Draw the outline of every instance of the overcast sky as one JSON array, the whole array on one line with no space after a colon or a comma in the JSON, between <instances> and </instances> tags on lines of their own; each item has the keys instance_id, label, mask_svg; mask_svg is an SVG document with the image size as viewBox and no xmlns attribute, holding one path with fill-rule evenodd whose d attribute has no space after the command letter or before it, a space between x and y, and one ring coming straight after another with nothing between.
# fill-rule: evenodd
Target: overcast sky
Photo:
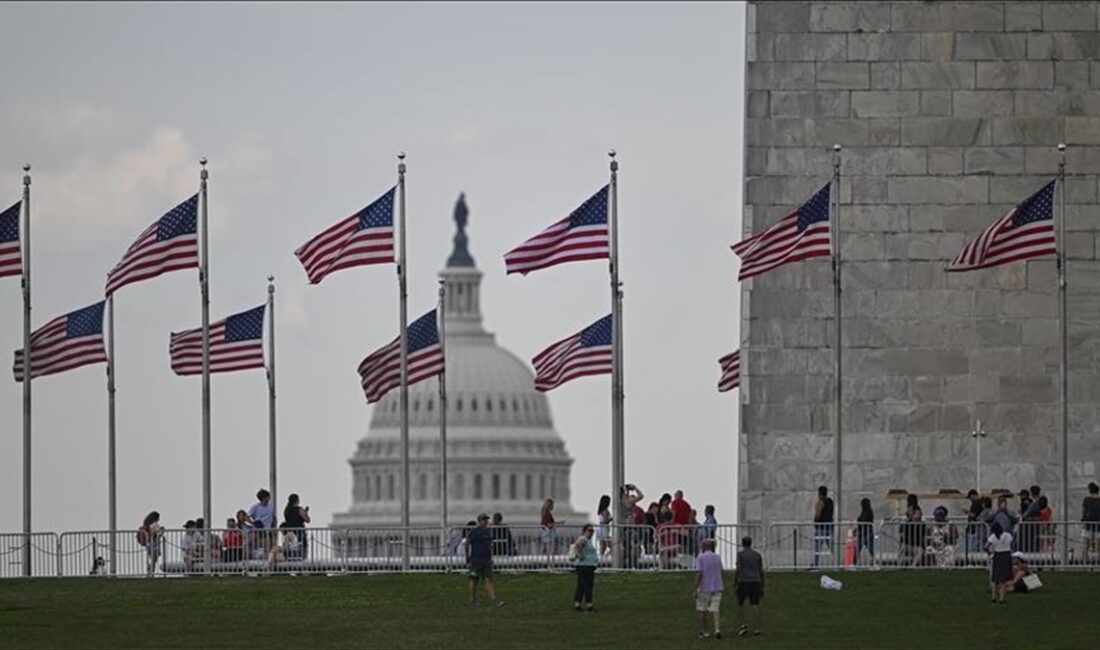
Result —
<instances>
[{"instance_id":1,"label":"overcast sky","mask_svg":"<svg viewBox=\"0 0 1100 650\"><path fill-rule=\"evenodd\" d=\"M574 264L530 275L505 277L502 253L571 210L607 181L607 148L620 151L620 239L624 298L627 476L650 495L683 487L693 504L716 503L720 521L734 520L737 393L717 394L718 357L737 347L736 260L728 248L740 231L744 6L718 3L570 4L6 4L0 5L0 152L0 204L19 200L21 163L33 163L34 326L102 298L105 274L144 227L197 189L199 156L210 158L211 320L262 303L268 273L277 276L281 495L298 491L320 525L351 504L350 458L371 417L354 372L361 357L397 335L396 294L392 266L346 270L311 288L292 251L310 236L376 198L395 182L395 153L408 151L410 315L423 313L435 302L436 276L451 248L451 210L459 191L468 193L470 249L485 275L482 295L486 326L523 359L610 311L605 264ZM185 270L126 287L116 295L119 525L130 529L152 508L172 527L202 514L200 379L173 376L168 364L168 332L200 325L197 274ZM34 526L36 530L102 529L107 525L107 422L104 366L100 364L34 381ZM213 377L213 504L217 522L250 502L267 480L266 388L262 371ZM610 484L609 377L579 379L549 394L556 425L576 461L572 471L573 507L590 512ZM21 388L6 369L0 379L0 517L6 531L18 531L21 519ZM7 356L23 342L19 281L0 279L0 341Z\"/></svg>"}]
</instances>

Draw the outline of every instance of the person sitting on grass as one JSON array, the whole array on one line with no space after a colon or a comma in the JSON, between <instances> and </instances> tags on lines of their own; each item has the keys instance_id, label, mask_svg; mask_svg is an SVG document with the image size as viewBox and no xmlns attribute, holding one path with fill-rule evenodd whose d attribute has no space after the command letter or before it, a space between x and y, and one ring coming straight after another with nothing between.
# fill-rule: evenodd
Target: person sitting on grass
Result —
<instances>
[{"instance_id":1,"label":"person sitting on grass","mask_svg":"<svg viewBox=\"0 0 1100 650\"><path fill-rule=\"evenodd\" d=\"M698 635L699 639L707 639L710 635L707 630L707 613L712 614L714 635L718 639L722 639L720 624L720 605L723 588L722 574L723 568L721 558L714 552L716 548L716 540L712 539L703 540L701 547L702 551L695 559L694 567L696 572L694 595L696 602L696 610L699 614L700 628Z\"/></svg>"},{"instance_id":2,"label":"person sitting on grass","mask_svg":"<svg viewBox=\"0 0 1100 650\"><path fill-rule=\"evenodd\" d=\"M489 514L482 513L477 516L477 525L467 533L465 541L466 555L468 563L469 603L472 607L478 604L476 597L478 581L484 581L485 590L493 607L501 607L505 603L496 597L493 579L493 563L492 556L493 536L489 524Z\"/></svg>"},{"instance_id":3,"label":"person sitting on grass","mask_svg":"<svg viewBox=\"0 0 1100 650\"><path fill-rule=\"evenodd\" d=\"M735 578L737 592L739 627L737 636L746 636L749 632L749 623L746 619L744 603L747 599L751 608L750 615L754 635L759 636L763 634L763 623L760 602L764 594L764 578L763 561L761 555L752 548L752 538L747 536L742 539L742 550L738 552Z\"/></svg>"},{"instance_id":4,"label":"person sitting on grass","mask_svg":"<svg viewBox=\"0 0 1100 650\"><path fill-rule=\"evenodd\" d=\"M573 607L576 612L584 611L595 612L593 601L594 578L599 562L599 553L593 540L595 530L592 524L585 524L580 535L570 548L570 556L574 563L577 574L577 583L575 591Z\"/></svg>"},{"instance_id":5,"label":"person sitting on grass","mask_svg":"<svg viewBox=\"0 0 1100 650\"><path fill-rule=\"evenodd\" d=\"M1024 559L1024 553L1017 551L1012 554L1012 569L1011 588L1014 593L1027 593L1029 589L1024 579L1033 573L1031 569Z\"/></svg>"}]
</instances>

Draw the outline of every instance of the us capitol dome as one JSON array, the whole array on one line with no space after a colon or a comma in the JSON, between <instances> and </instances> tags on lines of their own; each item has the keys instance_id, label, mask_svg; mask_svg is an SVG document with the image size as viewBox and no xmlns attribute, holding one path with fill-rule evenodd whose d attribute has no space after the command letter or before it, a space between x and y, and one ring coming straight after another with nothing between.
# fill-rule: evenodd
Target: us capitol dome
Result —
<instances>
[{"instance_id":1,"label":"us capitol dome","mask_svg":"<svg viewBox=\"0 0 1100 650\"><path fill-rule=\"evenodd\" d=\"M573 461L554 426L547 396L534 389L534 374L519 357L497 344L494 335L484 329L480 307L481 273L469 251L465 228L469 214L462 194L453 211L457 229L453 251L440 275L445 285L445 341L447 394L448 522L461 525L481 512L500 512L508 524L538 524L543 499L554 498L556 519L579 524L588 516L573 509L570 503L570 472ZM375 405L367 434L359 442L352 458L352 505L348 511L334 515L333 526L341 527L400 525L401 515L401 483L399 390L394 389ZM440 473L438 377L409 386L410 481L410 522L414 525L438 525L440 520L439 481Z\"/></svg>"}]
</instances>

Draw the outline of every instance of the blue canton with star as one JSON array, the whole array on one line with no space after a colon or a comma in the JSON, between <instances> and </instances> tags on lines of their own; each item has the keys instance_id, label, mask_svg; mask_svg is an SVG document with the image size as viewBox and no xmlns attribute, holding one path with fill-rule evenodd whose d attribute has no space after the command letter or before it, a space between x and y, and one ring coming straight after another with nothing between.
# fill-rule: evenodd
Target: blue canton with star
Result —
<instances>
[{"instance_id":1,"label":"blue canton with star","mask_svg":"<svg viewBox=\"0 0 1100 650\"><path fill-rule=\"evenodd\" d=\"M437 313L434 309L408 325L407 332L407 337L408 353L412 353L439 343L439 338L437 324Z\"/></svg>"},{"instance_id":2,"label":"blue canton with star","mask_svg":"<svg viewBox=\"0 0 1100 650\"><path fill-rule=\"evenodd\" d=\"M820 222L828 221L829 217L829 212L830 192L831 184L827 184L808 201L799 208L798 213L798 232L803 231L811 225Z\"/></svg>"},{"instance_id":3,"label":"blue canton with star","mask_svg":"<svg viewBox=\"0 0 1100 650\"><path fill-rule=\"evenodd\" d=\"M582 205L569 215L570 228L593 225L604 224L608 222L608 186L604 186L601 190L585 201Z\"/></svg>"},{"instance_id":4,"label":"blue canton with star","mask_svg":"<svg viewBox=\"0 0 1100 650\"><path fill-rule=\"evenodd\" d=\"M1040 190L1020 203L1012 220L1012 228L1020 227L1041 220L1053 220L1053 200L1056 181L1052 181Z\"/></svg>"},{"instance_id":5,"label":"blue canton with star","mask_svg":"<svg viewBox=\"0 0 1100 650\"><path fill-rule=\"evenodd\" d=\"M224 331L225 341L229 343L240 341L260 339L263 335L263 325L266 306L262 305L250 310L227 317Z\"/></svg>"},{"instance_id":6,"label":"blue canton with star","mask_svg":"<svg viewBox=\"0 0 1100 650\"><path fill-rule=\"evenodd\" d=\"M12 206L0 214L0 243L5 242L12 242L19 241L19 222L21 203L17 203Z\"/></svg>"},{"instance_id":7,"label":"blue canton with star","mask_svg":"<svg viewBox=\"0 0 1100 650\"><path fill-rule=\"evenodd\" d=\"M581 335L581 347L607 346L612 344L612 316L608 315L585 329Z\"/></svg>"},{"instance_id":8,"label":"blue canton with star","mask_svg":"<svg viewBox=\"0 0 1100 650\"><path fill-rule=\"evenodd\" d=\"M394 197L396 188L393 188L358 213L358 230L393 227Z\"/></svg>"},{"instance_id":9,"label":"blue canton with star","mask_svg":"<svg viewBox=\"0 0 1100 650\"><path fill-rule=\"evenodd\" d=\"M66 338L71 339L99 334L103 332L103 318L105 302L101 301L88 307L71 312L67 314L66 331Z\"/></svg>"},{"instance_id":10,"label":"blue canton with star","mask_svg":"<svg viewBox=\"0 0 1100 650\"><path fill-rule=\"evenodd\" d=\"M197 194L178 205L159 219L157 229L157 241L166 241L184 234L197 234L197 218L198 196Z\"/></svg>"}]
</instances>

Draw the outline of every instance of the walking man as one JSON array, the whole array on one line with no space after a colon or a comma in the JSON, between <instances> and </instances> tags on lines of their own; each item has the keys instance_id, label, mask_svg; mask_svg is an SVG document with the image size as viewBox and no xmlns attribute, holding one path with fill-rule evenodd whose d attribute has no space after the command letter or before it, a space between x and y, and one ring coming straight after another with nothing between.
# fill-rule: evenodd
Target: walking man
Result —
<instances>
[{"instance_id":1,"label":"walking man","mask_svg":"<svg viewBox=\"0 0 1100 650\"><path fill-rule=\"evenodd\" d=\"M754 635L759 636L763 634L763 624L760 604L764 591L764 575L762 558L760 554L752 548L752 538L747 536L742 539L742 550L738 551L735 575L736 591L738 607L738 636L745 636L749 634L749 621L746 620L745 601L748 600L751 607L750 617Z\"/></svg>"},{"instance_id":2,"label":"walking man","mask_svg":"<svg viewBox=\"0 0 1100 650\"><path fill-rule=\"evenodd\" d=\"M710 635L707 631L707 612L711 614L713 621L714 638L718 639L722 638L720 626L720 606L723 587L722 573L723 569L721 558L715 553L716 545L716 539L705 539L701 545L702 552L695 559L696 580L694 594L696 601L696 609L699 614L700 630L698 635L700 639L707 639Z\"/></svg>"},{"instance_id":3,"label":"walking man","mask_svg":"<svg viewBox=\"0 0 1100 650\"><path fill-rule=\"evenodd\" d=\"M477 585L479 580L484 582L486 592L493 607L501 607L505 603L496 597L493 579L493 562L492 557L493 535L492 531L489 527L489 516L483 512L477 516L477 526L471 529L467 536L465 545L468 564L469 590L469 602L471 606L477 606Z\"/></svg>"}]
</instances>

